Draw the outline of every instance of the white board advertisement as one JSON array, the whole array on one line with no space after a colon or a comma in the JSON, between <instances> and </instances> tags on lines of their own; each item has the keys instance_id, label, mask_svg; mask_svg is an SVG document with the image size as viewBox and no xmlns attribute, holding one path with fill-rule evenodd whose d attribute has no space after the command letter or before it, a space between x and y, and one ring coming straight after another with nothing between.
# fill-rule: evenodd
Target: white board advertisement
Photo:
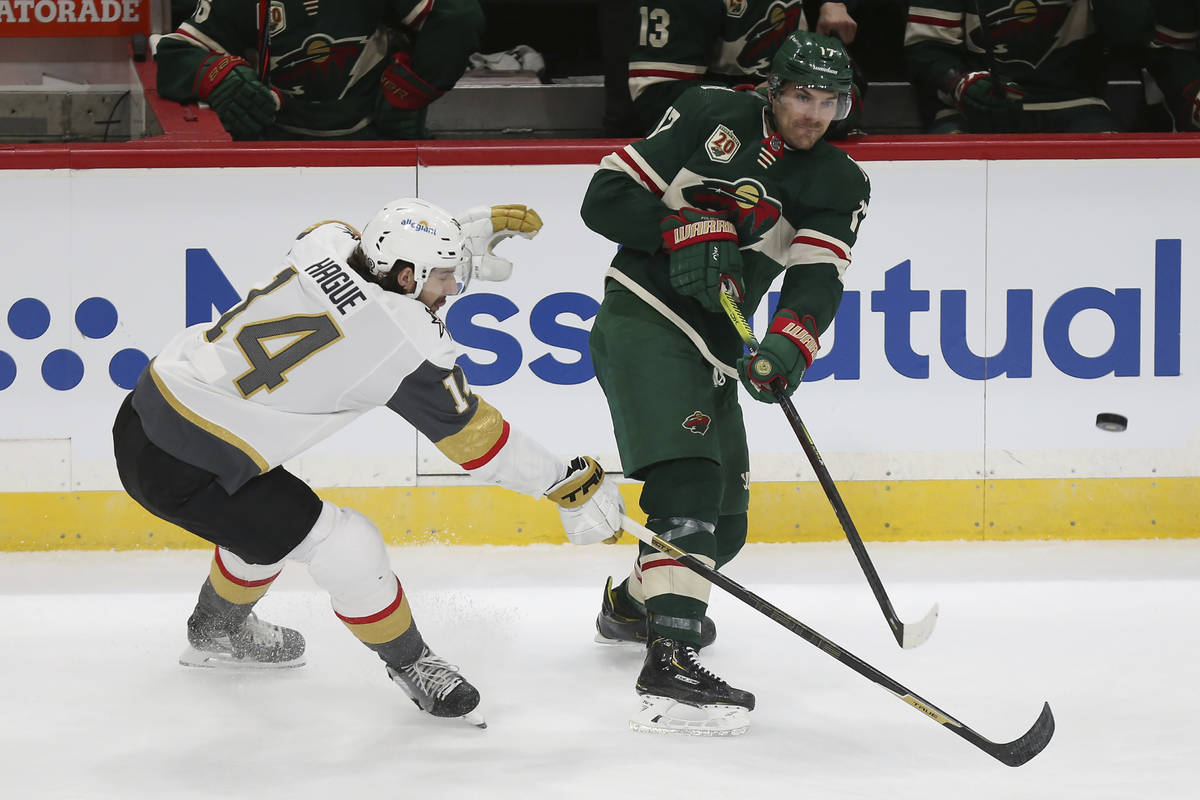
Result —
<instances>
[{"instance_id":1,"label":"white board advertisement","mask_svg":"<svg viewBox=\"0 0 1200 800\"><path fill-rule=\"evenodd\" d=\"M1200 166L1196 161L1025 161L866 162L873 197L848 274L841 312L794 401L836 480L1200 476L1200 428L1190 412L1200 388L1196 368L1200 299L1192 203ZM586 165L24 170L0 171L4 252L0 328L0 491L70 491L118 489L108 430L117 407L146 359L181 326L212 319L274 270L296 234L315 221L338 218L361 228L379 207L397 197L419 195L456 212L480 204L522 202L539 210L546 227L535 240L510 239L499 251L518 265L510 282L476 285L444 310L473 387L511 420L562 454L597 453L613 471L619 468L605 402L592 373L585 342L614 245L584 227L578 208L594 167ZM376 410L290 465L317 487L411 485L470 480L395 415ZM811 472L779 408L744 400L755 480L811 480ZM1094 425L1099 411L1127 415L1129 430L1115 435ZM768 319L765 306L753 319L761 331Z\"/></svg>"}]
</instances>

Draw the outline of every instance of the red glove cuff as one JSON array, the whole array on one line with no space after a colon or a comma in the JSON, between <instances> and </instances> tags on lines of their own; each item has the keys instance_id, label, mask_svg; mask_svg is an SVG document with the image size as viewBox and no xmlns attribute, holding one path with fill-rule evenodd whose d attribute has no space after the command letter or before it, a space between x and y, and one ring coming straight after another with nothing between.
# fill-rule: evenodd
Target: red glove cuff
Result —
<instances>
[{"instance_id":1,"label":"red glove cuff","mask_svg":"<svg viewBox=\"0 0 1200 800\"><path fill-rule=\"evenodd\" d=\"M674 251L699 242L716 241L738 241L737 229L731 221L714 216L707 216L695 221L689 221L680 214L674 214L664 218L664 221L679 222L678 226L663 232L663 248L668 251ZM688 209L700 214L708 213L694 209Z\"/></svg>"},{"instance_id":2,"label":"red glove cuff","mask_svg":"<svg viewBox=\"0 0 1200 800\"><path fill-rule=\"evenodd\" d=\"M381 77L382 94L389 104L397 109L410 110L418 110L424 108L444 93L434 87L414 72L411 66L412 54L398 53L393 56L392 63L387 67Z\"/></svg>"},{"instance_id":3,"label":"red glove cuff","mask_svg":"<svg viewBox=\"0 0 1200 800\"><path fill-rule=\"evenodd\" d=\"M991 73L987 71L975 71L967 73L960 78L954 88L954 96L956 103L961 105L962 99L970 85L982 79L991 78Z\"/></svg>"},{"instance_id":4,"label":"red glove cuff","mask_svg":"<svg viewBox=\"0 0 1200 800\"><path fill-rule=\"evenodd\" d=\"M195 76L195 94L202 100L206 100L219 83L238 65L244 65L249 66L247 60L228 54L213 53L205 58Z\"/></svg>"},{"instance_id":5,"label":"red glove cuff","mask_svg":"<svg viewBox=\"0 0 1200 800\"><path fill-rule=\"evenodd\" d=\"M1193 81L1184 88L1183 93L1184 100L1186 104L1191 106L1191 122L1193 126L1200 127L1200 81Z\"/></svg>"},{"instance_id":6,"label":"red glove cuff","mask_svg":"<svg viewBox=\"0 0 1200 800\"><path fill-rule=\"evenodd\" d=\"M816 324L814 318L810 315L805 315L802 320L795 312L788 309L778 309L767 332L782 335L791 341L800 351L806 362L806 368L811 367L815 354L819 351L820 347L816 332Z\"/></svg>"}]
</instances>

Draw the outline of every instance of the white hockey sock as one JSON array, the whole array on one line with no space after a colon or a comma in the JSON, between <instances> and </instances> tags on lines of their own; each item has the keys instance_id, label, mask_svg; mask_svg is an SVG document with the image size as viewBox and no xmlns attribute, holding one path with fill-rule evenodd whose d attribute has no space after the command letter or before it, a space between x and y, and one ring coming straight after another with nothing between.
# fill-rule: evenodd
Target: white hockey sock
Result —
<instances>
[{"instance_id":1,"label":"white hockey sock","mask_svg":"<svg viewBox=\"0 0 1200 800\"><path fill-rule=\"evenodd\" d=\"M330 595L333 608L340 616L365 617L378 613L393 603L397 594L397 581L392 571L382 536L374 524L359 512L324 502L321 514L306 538L288 555L286 559L305 563L315 582Z\"/></svg>"}]
</instances>

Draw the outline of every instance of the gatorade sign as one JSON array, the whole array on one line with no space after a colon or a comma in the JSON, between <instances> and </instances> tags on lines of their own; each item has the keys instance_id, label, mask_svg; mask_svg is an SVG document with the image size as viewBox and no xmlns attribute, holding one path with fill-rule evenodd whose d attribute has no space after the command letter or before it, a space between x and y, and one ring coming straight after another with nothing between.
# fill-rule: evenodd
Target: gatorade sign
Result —
<instances>
[{"instance_id":1,"label":"gatorade sign","mask_svg":"<svg viewBox=\"0 0 1200 800\"><path fill-rule=\"evenodd\" d=\"M0 37L33 37L118 36L136 33L149 33L150 25L149 0L0 0Z\"/></svg>"}]
</instances>

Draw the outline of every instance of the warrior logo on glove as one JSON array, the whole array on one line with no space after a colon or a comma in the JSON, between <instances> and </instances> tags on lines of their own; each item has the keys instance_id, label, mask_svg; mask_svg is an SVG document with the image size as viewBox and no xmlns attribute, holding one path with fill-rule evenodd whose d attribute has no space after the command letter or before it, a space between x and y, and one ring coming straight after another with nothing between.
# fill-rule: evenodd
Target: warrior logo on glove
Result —
<instances>
[{"instance_id":1,"label":"warrior logo on glove","mask_svg":"<svg viewBox=\"0 0 1200 800\"><path fill-rule=\"evenodd\" d=\"M662 219L660 226L664 250L669 253L669 276L672 287L680 294L696 299L707 311L720 311L719 295L726 292L740 302L743 298L742 283L742 264L736 227L724 211L708 211L687 206Z\"/></svg>"}]
</instances>

